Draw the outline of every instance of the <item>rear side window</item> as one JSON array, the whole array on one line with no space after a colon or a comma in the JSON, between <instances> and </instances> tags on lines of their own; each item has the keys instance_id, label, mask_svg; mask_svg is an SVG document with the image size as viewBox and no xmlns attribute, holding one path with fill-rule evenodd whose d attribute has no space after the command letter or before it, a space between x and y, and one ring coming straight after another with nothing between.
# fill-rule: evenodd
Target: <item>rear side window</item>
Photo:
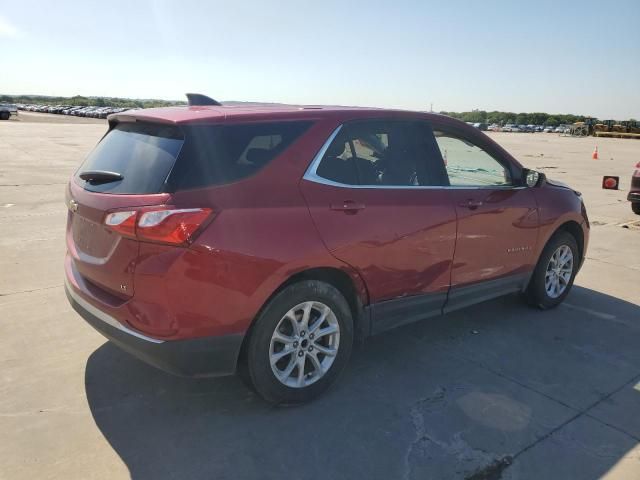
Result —
<instances>
[{"instance_id":1,"label":"rear side window","mask_svg":"<svg viewBox=\"0 0 640 480\"><path fill-rule=\"evenodd\" d=\"M240 124L236 125L193 125L185 127L185 144L168 181L167 189L171 191L230 183L247 177L255 173L277 157L309 128L311 122L280 122L275 123Z\"/></svg>"},{"instance_id":2,"label":"rear side window","mask_svg":"<svg viewBox=\"0 0 640 480\"><path fill-rule=\"evenodd\" d=\"M327 150L316 170L317 175L325 179L345 185L374 186L430 186L446 184L446 173L429 123L416 121L366 121L345 124Z\"/></svg>"},{"instance_id":3,"label":"rear side window","mask_svg":"<svg viewBox=\"0 0 640 480\"><path fill-rule=\"evenodd\" d=\"M183 145L184 136L176 127L135 122L137 123L120 123L106 135L90 154L76 174L76 182L89 191L118 194L144 194L157 193L163 190L165 182ZM122 180L100 183L82 180L78 175L88 171L101 171L112 172L122 175Z\"/></svg>"}]
</instances>

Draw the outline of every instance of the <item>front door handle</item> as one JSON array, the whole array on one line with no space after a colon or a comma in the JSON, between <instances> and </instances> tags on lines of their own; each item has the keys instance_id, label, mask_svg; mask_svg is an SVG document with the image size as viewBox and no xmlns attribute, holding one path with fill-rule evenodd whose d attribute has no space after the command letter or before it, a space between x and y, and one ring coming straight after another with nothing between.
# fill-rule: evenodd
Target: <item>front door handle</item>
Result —
<instances>
[{"instance_id":1,"label":"front door handle","mask_svg":"<svg viewBox=\"0 0 640 480\"><path fill-rule=\"evenodd\" d=\"M471 210L474 210L483 205L483 202L478 200L469 199L459 204L460 207L467 208Z\"/></svg>"},{"instance_id":2,"label":"front door handle","mask_svg":"<svg viewBox=\"0 0 640 480\"><path fill-rule=\"evenodd\" d=\"M349 200L346 200L342 202L337 204L331 204L330 206L331 210L341 211L347 214L354 214L361 210L365 208L365 205L361 203Z\"/></svg>"}]
</instances>

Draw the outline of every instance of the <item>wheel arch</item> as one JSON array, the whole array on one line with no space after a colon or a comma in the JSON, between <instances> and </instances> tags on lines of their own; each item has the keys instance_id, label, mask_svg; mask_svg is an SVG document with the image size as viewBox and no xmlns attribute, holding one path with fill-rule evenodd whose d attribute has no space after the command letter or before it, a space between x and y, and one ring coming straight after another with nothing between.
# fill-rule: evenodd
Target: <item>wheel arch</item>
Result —
<instances>
[{"instance_id":1,"label":"wheel arch","mask_svg":"<svg viewBox=\"0 0 640 480\"><path fill-rule=\"evenodd\" d=\"M356 273L352 273L336 267L316 267L299 271L291 275L274 290L264 303L251 322L245 334L238 358L238 362L242 362L246 357L246 349L252 332L257 320L264 309L276 295L289 286L300 281L311 280L321 281L329 284L336 288L346 299L351 311L354 324L355 341L360 341L370 334L370 323L364 307L368 302L368 296L365 285Z\"/></svg>"},{"instance_id":2,"label":"wheel arch","mask_svg":"<svg viewBox=\"0 0 640 480\"><path fill-rule=\"evenodd\" d=\"M585 251L585 243L584 233L579 223L573 220L569 220L560 225L547 240L546 245L550 240L554 236L559 232L563 231L567 232L572 235L575 239L578 246L581 261L584 257Z\"/></svg>"}]
</instances>

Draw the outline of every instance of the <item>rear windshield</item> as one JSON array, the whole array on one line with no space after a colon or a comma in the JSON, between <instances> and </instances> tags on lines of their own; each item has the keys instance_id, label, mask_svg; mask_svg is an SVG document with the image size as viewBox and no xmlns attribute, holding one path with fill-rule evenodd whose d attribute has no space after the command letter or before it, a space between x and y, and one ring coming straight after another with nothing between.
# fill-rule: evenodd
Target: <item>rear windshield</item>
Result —
<instances>
[{"instance_id":1,"label":"rear windshield","mask_svg":"<svg viewBox=\"0 0 640 480\"><path fill-rule=\"evenodd\" d=\"M262 168L287 148L310 126L310 122L297 122L290 122L225 125L189 125L180 129L176 127L141 123L119 124L104 137L76 174L76 181L88 191L121 194L146 194L217 185L233 182L248 177ZM85 181L78 176L87 171L105 171L120 174L123 179L104 183Z\"/></svg>"},{"instance_id":2,"label":"rear windshield","mask_svg":"<svg viewBox=\"0 0 640 480\"><path fill-rule=\"evenodd\" d=\"M176 127L141 123L120 123L107 134L91 153L76 174L76 181L88 191L121 194L145 194L162 192L168 176L184 143L184 136ZM103 183L96 183L81 179L78 175L88 171L104 171L122 174L122 180Z\"/></svg>"}]
</instances>

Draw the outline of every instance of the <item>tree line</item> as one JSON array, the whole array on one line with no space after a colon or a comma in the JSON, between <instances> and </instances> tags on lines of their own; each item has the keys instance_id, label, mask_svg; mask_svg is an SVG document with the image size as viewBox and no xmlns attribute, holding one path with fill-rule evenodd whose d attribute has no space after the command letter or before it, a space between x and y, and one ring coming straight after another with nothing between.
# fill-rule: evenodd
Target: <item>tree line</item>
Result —
<instances>
[{"instance_id":1,"label":"tree line","mask_svg":"<svg viewBox=\"0 0 640 480\"><path fill-rule=\"evenodd\" d=\"M0 102L48 105L92 106L104 106L128 108L148 108L170 106L185 104L185 102L160 100L154 99L132 99L113 97L89 97L77 95L72 97L32 95L0 95Z\"/></svg>"},{"instance_id":2,"label":"tree line","mask_svg":"<svg viewBox=\"0 0 640 480\"><path fill-rule=\"evenodd\" d=\"M439 113L459 119L466 122L506 125L507 124L556 126L563 124L572 124L576 122L583 121L588 117L582 115L566 114L550 114L541 112L527 113L521 113L494 111L474 110L467 112L453 112L441 111Z\"/></svg>"}]
</instances>

